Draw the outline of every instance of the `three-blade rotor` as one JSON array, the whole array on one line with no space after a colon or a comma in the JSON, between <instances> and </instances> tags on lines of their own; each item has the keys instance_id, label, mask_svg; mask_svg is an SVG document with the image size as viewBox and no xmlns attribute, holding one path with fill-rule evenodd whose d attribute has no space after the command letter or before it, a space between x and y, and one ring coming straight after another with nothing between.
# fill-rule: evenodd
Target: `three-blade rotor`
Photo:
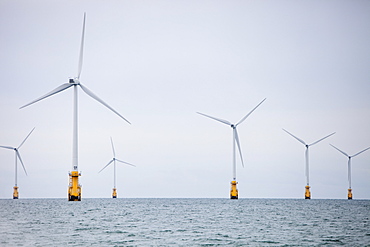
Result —
<instances>
[{"instance_id":1,"label":"three-blade rotor","mask_svg":"<svg viewBox=\"0 0 370 247\"><path fill-rule=\"evenodd\" d=\"M305 154L305 172L307 185L309 185L309 150L308 150L310 146L312 146L335 134L335 132L331 133L331 134L324 137L310 144L308 144L304 141L291 133L284 129L282 130L284 131L291 136L301 143L306 147Z\"/></svg>"},{"instance_id":2,"label":"three-blade rotor","mask_svg":"<svg viewBox=\"0 0 370 247\"><path fill-rule=\"evenodd\" d=\"M111 137L111 142L113 154L113 156L112 160L109 161L107 165L102 168L98 173L99 173L105 169L107 167L113 162L117 161L121 163L122 163L136 167L135 165L129 163L115 158L115 151L112 139Z\"/></svg>"},{"instance_id":3,"label":"three-blade rotor","mask_svg":"<svg viewBox=\"0 0 370 247\"><path fill-rule=\"evenodd\" d=\"M240 142L237 130L237 126L240 124L254 111L267 99L265 98L255 107L246 115L238 122L236 124L232 124L232 123L226 120L214 117L198 112L197 113L204 116L212 119L222 123L230 126L233 130L233 140L234 148L233 152L234 158L235 156L235 142L237 145L238 149L242 165L244 168L244 163L242 155ZM235 166L235 159L234 161L234 168Z\"/></svg>"},{"instance_id":4,"label":"three-blade rotor","mask_svg":"<svg viewBox=\"0 0 370 247\"><path fill-rule=\"evenodd\" d=\"M21 143L18 147L2 146L0 146L2 148L14 150L16 155L15 164L16 166L17 164L17 158L19 159L22 165L24 171L27 176L28 176L27 172L22 159L19 152L20 147L22 146L34 130L36 128L34 127L29 133L26 137ZM17 177L17 174L16 175Z\"/></svg>"},{"instance_id":5,"label":"three-blade rotor","mask_svg":"<svg viewBox=\"0 0 370 247\"><path fill-rule=\"evenodd\" d=\"M20 107L20 109L24 108L30 105L49 97L53 95L63 91L73 86L78 86L88 95L109 109L117 115L128 123L131 124L130 122L110 106L97 96L91 91L86 87L81 84L79 80L81 74L83 62L83 57L84 41L85 31L86 13L84 13L83 27L82 34L80 49L77 78L73 79L69 79L69 82L63 84L46 94L27 104Z\"/></svg>"}]
</instances>

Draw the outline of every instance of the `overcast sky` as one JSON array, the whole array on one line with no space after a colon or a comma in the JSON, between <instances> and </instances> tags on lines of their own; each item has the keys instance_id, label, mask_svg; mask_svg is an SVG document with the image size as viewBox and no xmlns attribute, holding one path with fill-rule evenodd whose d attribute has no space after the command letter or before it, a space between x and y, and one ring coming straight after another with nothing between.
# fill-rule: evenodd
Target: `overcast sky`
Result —
<instances>
[{"instance_id":1,"label":"overcast sky","mask_svg":"<svg viewBox=\"0 0 370 247\"><path fill-rule=\"evenodd\" d=\"M84 60L80 81L133 124L129 124L79 89L79 168L81 172L82 198L111 197L113 185L113 166L98 173L113 157L110 138L114 140L117 158L136 165L136 167L117 164L117 197L209 197L228 198L232 176L232 128L197 114L197 111L236 123L263 99L268 99L238 127L245 167L237 160L237 177L240 198L303 198L305 185L304 162L305 147L282 130L286 129L306 142L311 143L333 132L337 134L310 148L310 181L312 198L346 198L348 186L347 175L347 158L331 147L330 143L352 155L370 146L370 1L190 1L24 1L0 0L0 86L0 145L18 146L34 126L35 130L20 150L28 175L19 169L18 182L20 198L67 198L68 173L72 168L72 88L23 109L18 109L76 76L84 11L86 16ZM352 159L352 185L354 199L370 199L370 150ZM14 184L14 154L12 150L0 149L0 198L11 198Z\"/></svg>"}]
</instances>

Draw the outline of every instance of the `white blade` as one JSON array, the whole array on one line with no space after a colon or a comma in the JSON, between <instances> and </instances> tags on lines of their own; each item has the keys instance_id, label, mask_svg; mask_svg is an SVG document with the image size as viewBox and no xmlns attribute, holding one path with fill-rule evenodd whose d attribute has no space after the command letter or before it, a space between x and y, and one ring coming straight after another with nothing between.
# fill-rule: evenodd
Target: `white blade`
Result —
<instances>
[{"instance_id":1,"label":"white blade","mask_svg":"<svg viewBox=\"0 0 370 247\"><path fill-rule=\"evenodd\" d=\"M228 125L232 125L229 121L213 117L199 112L196 112L199 114L215 120Z\"/></svg>"},{"instance_id":2,"label":"white blade","mask_svg":"<svg viewBox=\"0 0 370 247\"><path fill-rule=\"evenodd\" d=\"M122 161L117 159L115 159L116 161L129 165L136 167L136 166L127 162Z\"/></svg>"},{"instance_id":3,"label":"white blade","mask_svg":"<svg viewBox=\"0 0 370 247\"><path fill-rule=\"evenodd\" d=\"M99 173L111 164L114 160L113 158L111 161L98 172Z\"/></svg>"},{"instance_id":4,"label":"white blade","mask_svg":"<svg viewBox=\"0 0 370 247\"><path fill-rule=\"evenodd\" d=\"M241 150L238 134L236 128L232 130L236 131L235 132L235 140L237 144L241 160L243 168L244 166L244 164Z\"/></svg>"},{"instance_id":5,"label":"white blade","mask_svg":"<svg viewBox=\"0 0 370 247\"><path fill-rule=\"evenodd\" d=\"M315 142L311 144L308 145L310 146L314 145L327 138L335 134L337 132L335 132L331 134L323 138L322 138Z\"/></svg>"},{"instance_id":6,"label":"white blade","mask_svg":"<svg viewBox=\"0 0 370 247\"><path fill-rule=\"evenodd\" d=\"M343 151L331 144L328 144L331 146L341 153L348 157L349 157L349 155Z\"/></svg>"},{"instance_id":7,"label":"white blade","mask_svg":"<svg viewBox=\"0 0 370 247\"><path fill-rule=\"evenodd\" d=\"M114 159L115 157L115 151L112 139L112 137L110 137L112 146L113 154Z\"/></svg>"},{"instance_id":8,"label":"white blade","mask_svg":"<svg viewBox=\"0 0 370 247\"><path fill-rule=\"evenodd\" d=\"M254 108L244 117L234 126L236 126L242 123L254 110L256 110L257 107L263 103L266 99L266 98L263 100Z\"/></svg>"},{"instance_id":9,"label":"white blade","mask_svg":"<svg viewBox=\"0 0 370 247\"><path fill-rule=\"evenodd\" d=\"M19 150L15 150L16 154L20 161L22 165L24 171L27 176L29 175L27 173L24 165L20 155L18 151Z\"/></svg>"},{"instance_id":10,"label":"white blade","mask_svg":"<svg viewBox=\"0 0 370 247\"><path fill-rule=\"evenodd\" d=\"M28 106L41 100L53 95L62 91L74 85L75 84L69 83L65 83L63 84L50 92L39 98L19 108L21 109Z\"/></svg>"},{"instance_id":11,"label":"white blade","mask_svg":"<svg viewBox=\"0 0 370 247\"><path fill-rule=\"evenodd\" d=\"M2 148L4 148L14 150L14 148L13 147L5 146L0 146Z\"/></svg>"},{"instance_id":12,"label":"white blade","mask_svg":"<svg viewBox=\"0 0 370 247\"><path fill-rule=\"evenodd\" d=\"M79 60L78 71L78 75L77 77L79 80L81 72L82 68L83 60L83 55L84 41L85 25L86 13L84 13L84 17L83 26L82 36L80 50Z\"/></svg>"},{"instance_id":13,"label":"white blade","mask_svg":"<svg viewBox=\"0 0 370 247\"><path fill-rule=\"evenodd\" d=\"M130 124L131 124L131 123L116 111L107 104L93 93L91 91L81 84L79 84L79 85L83 91L91 97L93 98L102 104L115 113L124 120Z\"/></svg>"},{"instance_id":14,"label":"white blade","mask_svg":"<svg viewBox=\"0 0 370 247\"><path fill-rule=\"evenodd\" d=\"M356 154L351 157L354 157L370 149L370 147L367 148Z\"/></svg>"},{"instance_id":15,"label":"white blade","mask_svg":"<svg viewBox=\"0 0 370 247\"><path fill-rule=\"evenodd\" d=\"M19 146L17 149L19 149L24 143L33 131L35 128L35 126L23 141Z\"/></svg>"},{"instance_id":16,"label":"white blade","mask_svg":"<svg viewBox=\"0 0 370 247\"><path fill-rule=\"evenodd\" d=\"M307 145L304 141L295 136L289 132L287 130L283 129L284 131L296 139L300 142L305 145Z\"/></svg>"}]
</instances>

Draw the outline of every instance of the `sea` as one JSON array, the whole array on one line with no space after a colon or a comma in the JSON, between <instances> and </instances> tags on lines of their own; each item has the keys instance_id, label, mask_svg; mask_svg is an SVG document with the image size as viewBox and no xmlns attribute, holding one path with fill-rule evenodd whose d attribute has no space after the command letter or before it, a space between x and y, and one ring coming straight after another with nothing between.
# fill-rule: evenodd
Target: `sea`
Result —
<instances>
[{"instance_id":1,"label":"sea","mask_svg":"<svg viewBox=\"0 0 370 247\"><path fill-rule=\"evenodd\" d=\"M370 200L280 199L247 199L231 200L226 198L220 199L187 199L163 198L155 199L151 198L143 199L127 198L83 199L79 202L70 202L64 199L0 199L0 246L370 246Z\"/></svg>"}]
</instances>

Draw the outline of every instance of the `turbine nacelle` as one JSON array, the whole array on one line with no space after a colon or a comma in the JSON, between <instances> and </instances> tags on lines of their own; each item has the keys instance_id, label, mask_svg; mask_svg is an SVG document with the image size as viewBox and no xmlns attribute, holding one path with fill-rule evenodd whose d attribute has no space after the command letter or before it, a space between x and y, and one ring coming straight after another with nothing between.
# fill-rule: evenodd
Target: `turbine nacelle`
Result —
<instances>
[{"instance_id":1,"label":"turbine nacelle","mask_svg":"<svg viewBox=\"0 0 370 247\"><path fill-rule=\"evenodd\" d=\"M79 85L80 85L80 82L78 78L73 78L75 79L71 78L70 77L69 82L70 84Z\"/></svg>"}]
</instances>

